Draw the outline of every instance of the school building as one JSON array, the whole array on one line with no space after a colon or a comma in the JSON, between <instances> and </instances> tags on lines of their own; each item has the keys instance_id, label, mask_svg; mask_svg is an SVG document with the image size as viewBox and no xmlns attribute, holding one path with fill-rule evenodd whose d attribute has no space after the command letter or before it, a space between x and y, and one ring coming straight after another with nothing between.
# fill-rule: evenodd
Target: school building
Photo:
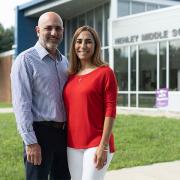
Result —
<instances>
[{"instance_id":1,"label":"school building","mask_svg":"<svg viewBox=\"0 0 180 180\"><path fill-rule=\"evenodd\" d=\"M67 57L72 36L76 28L83 25L88 25L94 27L98 33L100 37L102 45L102 54L104 59L113 69L116 75L118 83L118 106L129 109L134 108L151 108L149 109L163 108L170 111L176 111L180 112L180 28L180 1L166 0L35 0L17 7L16 12L15 53L16 55L35 44L37 40L35 29L34 29L37 24L38 18L42 13L49 11L57 12L62 18L64 22L64 40L59 48Z\"/></svg>"}]
</instances>

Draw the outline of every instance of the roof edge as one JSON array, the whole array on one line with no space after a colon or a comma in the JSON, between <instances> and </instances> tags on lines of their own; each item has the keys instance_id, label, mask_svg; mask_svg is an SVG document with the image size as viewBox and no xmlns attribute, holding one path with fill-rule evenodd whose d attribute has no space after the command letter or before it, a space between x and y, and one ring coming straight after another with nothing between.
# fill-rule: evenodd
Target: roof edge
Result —
<instances>
[{"instance_id":1,"label":"roof edge","mask_svg":"<svg viewBox=\"0 0 180 180\"><path fill-rule=\"evenodd\" d=\"M19 11L20 10L24 10L30 7L36 6L37 4L41 4L47 1L48 0L33 0L31 1L18 6Z\"/></svg>"}]
</instances>

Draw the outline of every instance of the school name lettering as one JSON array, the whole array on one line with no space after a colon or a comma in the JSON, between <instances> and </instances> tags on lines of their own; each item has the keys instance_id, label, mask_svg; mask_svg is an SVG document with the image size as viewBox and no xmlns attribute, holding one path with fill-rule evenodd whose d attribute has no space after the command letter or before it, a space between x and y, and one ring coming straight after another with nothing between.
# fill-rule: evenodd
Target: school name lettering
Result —
<instances>
[{"instance_id":1,"label":"school name lettering","mask_svg":"<svg viewBox=\"0 0 180 180\"><path fill-rule=\"evenodd\" d=\"M145 33L140 36L139 35L135 35L123 37L117 38L115 40L115 44L122 44L131 43L135 43L139 41L145 41L154 40L165 39L171 37L175 37L180 36L180 29L174 29L171 31L166 30L162 31L149 33Z\"/></svg>"}]
</instances>

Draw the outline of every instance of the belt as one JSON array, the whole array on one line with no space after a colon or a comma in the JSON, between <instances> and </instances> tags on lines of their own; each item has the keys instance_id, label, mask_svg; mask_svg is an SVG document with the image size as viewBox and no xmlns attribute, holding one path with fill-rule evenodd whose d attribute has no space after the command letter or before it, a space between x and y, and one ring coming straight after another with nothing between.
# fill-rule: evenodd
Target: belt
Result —
<instances>
[{"instance_id":1,"label":"belt","mask_svg":"<svg viewBox=\"0 0 180 180\"><path fill-rule=\"evenodd\" d=\"M66 122L62 122L48 121L35 121L37 122L33 122L38 125L43 125L48 127L52 127L57 129L61 129L64 130L66 125Z\"/></svg>"}]
</instances>

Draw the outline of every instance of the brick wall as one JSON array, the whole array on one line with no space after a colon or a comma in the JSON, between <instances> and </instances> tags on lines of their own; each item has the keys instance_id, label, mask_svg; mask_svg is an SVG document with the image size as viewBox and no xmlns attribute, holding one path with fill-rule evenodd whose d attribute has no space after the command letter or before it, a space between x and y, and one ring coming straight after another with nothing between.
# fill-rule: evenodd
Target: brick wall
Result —
<instances>
[{"instance_id":1,"label":"brick wall","mask_svg":"<svg viewBox=\"0 0 180 180\"><path fill-rule=\"evenodd\" d=\"M12 63L12 52L7 53L9 54L5 53L7 54L2 53L0 56L0 102L5 102L10 103L11 101L11 90L10 75Z\"/></svg>"}]
</instances>

